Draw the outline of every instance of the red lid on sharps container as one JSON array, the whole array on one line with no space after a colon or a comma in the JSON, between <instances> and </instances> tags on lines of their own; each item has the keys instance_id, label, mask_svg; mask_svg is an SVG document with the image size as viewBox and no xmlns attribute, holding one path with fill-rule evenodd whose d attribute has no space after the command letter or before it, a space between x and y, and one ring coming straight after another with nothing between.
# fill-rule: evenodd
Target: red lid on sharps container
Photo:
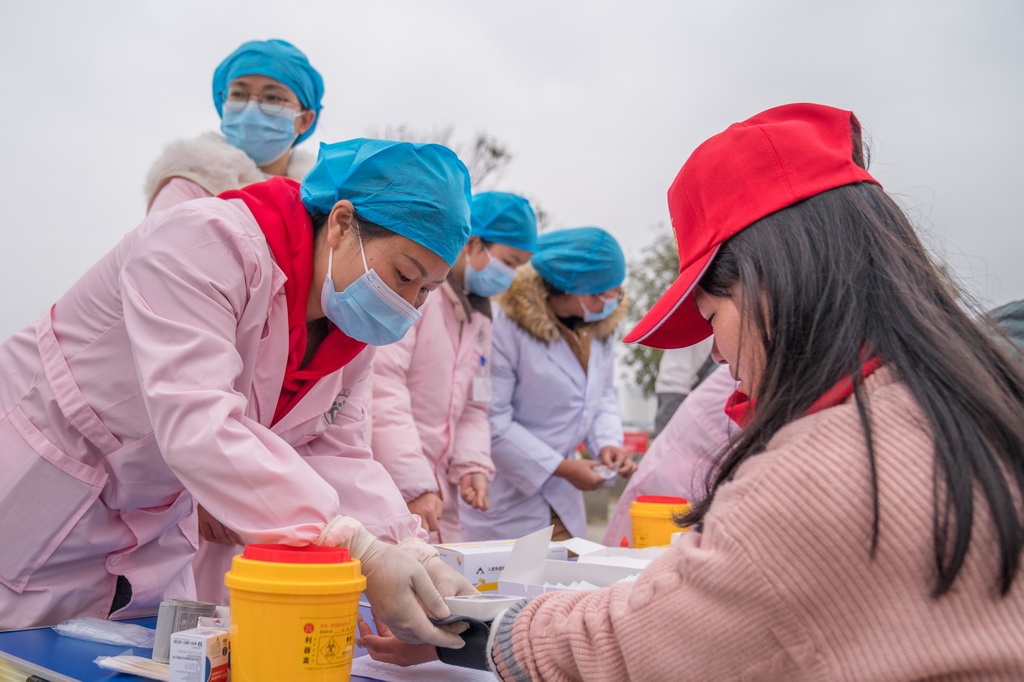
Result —
<instances>
[{"instance_id":1,"label":"red lid on sharps container","mask_svg":"<svg viewBox=\"0 0 1024 682\"><path fill-rule=\"evenodd\" d=\"M309 545L298 547L276 544L247 544L242 555L245 559L274 563L305 564L321 564L346 563L350 561L350 556L347 548L329 547L314 545Z\"/></svg>"},{"instance_id":2,"label":"red lid on sharps container","mask_svg":"<svg viewBox=\"0 0 1024 682\"><path fill-rule=\"evenodd\" d=\"M647 495L641 495L636 498L636 501L642 503L669 504L688 504L687 498L681 497Z\"/></svg>"}]
</instances>

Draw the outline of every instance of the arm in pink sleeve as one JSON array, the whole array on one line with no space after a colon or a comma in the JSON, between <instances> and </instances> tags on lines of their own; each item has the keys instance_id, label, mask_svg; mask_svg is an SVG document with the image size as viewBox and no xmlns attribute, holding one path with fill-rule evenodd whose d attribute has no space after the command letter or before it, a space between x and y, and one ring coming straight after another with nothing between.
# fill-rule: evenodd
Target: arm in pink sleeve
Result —
<instances>
[{"instance_id":1,"label":"arm in pink sleeve","mask_svg":"<svg viewBox=\"0 0 1024 682\"><path fill-rule=\"evenodd\" d=\"M374 362L372 384L373 405L372 446L374 458L381 463L397 484L405 500L410 501L427 492L437 492L439 488L434 473L434 467L423 451L419 433L413 414L412 402L414 398L410 391L408 378L414 350L419 339L419 325L414 325L401 341L378 349ZM419 399L431 399L420 395Z\"/></svg>"},{"instance_id":2,"label":"arm in pink sleeve","mask_svg":"<svg viewBox=\"0 0 1024 682\"><path fill-rule=\"evenodd\" d=\"M482 473L490 480L494 478L495 469L490 453L490 425L488 413L488 403L478 402L468 402L457 423L454 439L453 455L447 471L448 480L453 484L458 484L462 476L472 473Z\"/></svg>"},{"instance_id":3,"label":"arm in pink sleeve","mask_svg":"<svg viewBox=\"0 0 1024 682\"><path fill-rule=\"evenodd\" d=\"M244 369L236 338L239 321L247 313L258 316L266 313L248 306L268 306L270 301L254 301L256 274L269 264L269 255L255 251L252 241L236 223L245 219L224 203L189 202L150 218L149 230L126 261L121 274L121 295L126 329L143 398L157 444L168 466L199 503L224 524L256 542L315 543L328 522L340 513L337 493L286 441L246 415L247 399L234 386Z\"/></svg>"},{"instance_id":4,"label":"arm in pink sleeve","mask_svg":"<svg viewBox=\"0 0 1024 682\"><path fill-rule=\"evenodd\" d=\"M370 394L371 364L375 364L374 350L371 346L361 353L341 371L353 373L351 393L325 433L297 449L309 465L338 492L339 513L360 521L368 530L379 538L396 544L411 538L427 539L418 517L410 513L399 489L381 463L374 459L366 439L365 423Z\"/></svg>"},{"instance_id":5,"label":"arm in pink sleeve","mask_svg":"<svg viewBox=\"0 0 1024 682\"><path fill-rule=\"evenodd\" d=\"M626 679L794 679L814 665L814 643L794 600L782 591L770 568L796 564L804 539L793 533L790 544L776 537L762 539L764 497L751 492L751 486L737 486L731 503L716 499L716 505L732 509L705 517L704 533L690 532L646 568L636 580L593 591L564 591L545 594L507 612L493 624L489 652L492 668L502 680L577 679L611 682ZM800 571L800 590L815 591L828 571Z\"/></svg>"}]
</instances>

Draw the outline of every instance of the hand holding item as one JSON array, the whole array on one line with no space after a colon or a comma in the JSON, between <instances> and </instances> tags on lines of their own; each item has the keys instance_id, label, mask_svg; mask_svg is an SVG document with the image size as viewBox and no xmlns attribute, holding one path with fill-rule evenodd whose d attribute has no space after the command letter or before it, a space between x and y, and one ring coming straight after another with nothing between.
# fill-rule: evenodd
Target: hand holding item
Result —
<instances>
[{"instance_id":1,"label":"hand holding item","mask_svg":"<svg viewBox=\"0 0 1024 682\"><path fill-rule=\"evenodd\" d=\"M435 586L428 570L412 553L378 540L357 521L350 517L338 516L329 523L317 542L322 545L348 547L350 554L361 562L361 570L367 581L366 594L375 610L398 638L410 643L428 643L449 648L461 648L465 642L447 626L438 627L428 619L428 615L438 620L448 619L450 610ZM432 550L425 542L414 541Z\"/></svg>"},{"instance_id":2,"label":"hand holding item","mask_svg":"<svg viewBox=\"0 0 1024 682\"><path fill-rule=\"evenodd\" d=\"M630 477L637 470L637 465L632 458L631 453L620 447L614 446L605 446L600 451L599 458L604 464L624 478Z\"/></svg>"},{"instance_id":3,"label":"hand holding item","mask_svg":"<svg viewBox=\"0 0 1024 682\"><path fill-rule=\"evenodd\" d=\"M202 538L210 542L228 545L242 545L246 544L244 539L236 533L225 526L211 515L202 505L198 505L197 508L199 532Z\"/></svg>"},{"instance_id":4,"label":"hand holding item","mask_svg":"<svg viewBox=\"0 0 1024 682\"><path fill-rule=\"evenodd\" d=\"M460 573L445 563L440 557L436 548L417 538L412 538L403 541L397 546L421 563L428 574L435 588L442 597L449 597L458 595L479 594L474 586Z\"/></svg>"},{"instance_id":5,"label":"hand holding item","mask_svg":"<svg viewBox=\"0 0 1024 682\"><path fill-rule=\"evenodd\" d=\"M427 492L407 503L411 513L417 514L420 516L423 527L427 532L436 532L438 529L438 521L442 513L443 507L443 502L439 494L435 492Z\"/></svg>"},{"instance_id":6,"label":"hand holding item","mask_svg":"<svg viewBox=\"0 0 1024 682\"><path fill-rule=\"evenodd\" d=\"M592 470L601 463L597 460L565 459L557 467L553 475L564 478L577 488L584 491L595 490L603 485L605 479Z\"/></svg>"},{"instance_id":7,"label":"hand holding item","mask_svg":"<svg viewBox=\"0 0 1024 682\"><path fill-rule=\"evenodd\" d=\"M488 492L488 481L486 476L482 472L464 474L460 480L460 494L464 502L472 507L483 511L487 511L489 507Z\"/></svg>"},{"instance_id":8,"label":"hand holding item","mask_svg":"<svg viewBox=\"0 0 1024 682\"><path fill-rule=\"evenodd\" d=\"M377 618L376 612L371 611L377 634L373 634L373 630L367 622L360 618L358 624L358 636L356 644L367 649L370 656L375 660L401 666L407 666L437 660L437 649L431 644L412 644L401 641L395 636L384 622Z\"/></svg>"}]
</instances>

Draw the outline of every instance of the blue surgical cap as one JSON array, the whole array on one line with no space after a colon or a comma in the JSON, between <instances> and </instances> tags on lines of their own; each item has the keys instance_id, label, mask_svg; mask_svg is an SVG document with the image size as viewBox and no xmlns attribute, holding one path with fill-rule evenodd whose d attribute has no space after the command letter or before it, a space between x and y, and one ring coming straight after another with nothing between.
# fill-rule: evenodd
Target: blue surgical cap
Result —
<instances>
[{"instance_id":1,"label":"blue surgical cap","mask_svg":"<svg viewBox=\"0 0 1024 682\"><path fill-rule=\"evenodd\" d=\"M538 239L536 252L530 262L540 275L558 289L568 293L581 295L600 293L620 285L626 277L626 265L624 255L617 241L608 232L596 227L580 227L544 233Z\"/></svg>"},{"instance_id":2,"label":"blue surgical cap","mask_svg":"<svg viewBox=\"0 0 1024 682\"><path fill-rule=\"evenodd\" d=\"M451 266L468 240L470 232L470 173L453 151L441 145L362 139L356 139L332 144L321 143L317 162L301 182L301 198L307 210L327 214L341 198L351 201L358 216L418 243L440 256Z\"/></svg>"},{"instance_id":3,"label":"blue surgical cap","mask_svg":"<svg viewBox=\"0 0 1024 682\"><path fill-rule=\"evenodd\" d=\"M537 251L537 223L535 214L527 200L519 195L501 192L483 192L473 196L471 208L472 229L470 234L489 242L494 242L531 252Z\"/></svg>"},{"instance_id":4,"label":"blue surgical cap","mask_svg":"<svg viewBox=\"0 0 1024 682\"><path fill-rule=\"evenodd\" d=\"M312 134L318 124L324 87L320 74L312 67L304 54L286 41L273 39L265 41L252 41L244 43L222 62L215 70L212 84L213 96L218 115L222 116L223 106L228 85L233 79L250 74L258 74L276 79L293 91L304 108L313 110L317 115L310 128L296 139L293 145L301 142Z\"/></svg>"}]
</instances>

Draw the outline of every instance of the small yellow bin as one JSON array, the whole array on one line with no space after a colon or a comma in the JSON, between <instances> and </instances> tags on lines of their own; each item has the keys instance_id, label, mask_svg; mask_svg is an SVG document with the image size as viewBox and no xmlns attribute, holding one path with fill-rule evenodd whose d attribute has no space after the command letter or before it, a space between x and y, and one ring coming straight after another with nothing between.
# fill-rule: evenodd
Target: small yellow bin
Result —
<instances>
[{"instance_id":1,"label":"small yellow bin","mask_svg":"<svg viewBox=\"0 0 1024 682\"><path fill-rule=\"evenodd\" d=\"M690 507L686 498L648 495L639 497L631 504L630 513L634 548L643 548L670 544L672 534L682 530L674 521L674 515L686 513Z\"/></svg>"},{"instance_id":2,"label":"small yellow bin","mask_svg":"<svg viewBox=\"0 0 1024 682\"><path fill-rule=\"evenodd\" d=\"M312 546L292 547L281 545L247 545L243 554L235 557L225 579L231 602L231 673L233 682L254 682L290 680L306 682L348 681L350 677L360 594L366 585L358 560L350 559L347 549Z\"/></svg>"}]
</instances>

